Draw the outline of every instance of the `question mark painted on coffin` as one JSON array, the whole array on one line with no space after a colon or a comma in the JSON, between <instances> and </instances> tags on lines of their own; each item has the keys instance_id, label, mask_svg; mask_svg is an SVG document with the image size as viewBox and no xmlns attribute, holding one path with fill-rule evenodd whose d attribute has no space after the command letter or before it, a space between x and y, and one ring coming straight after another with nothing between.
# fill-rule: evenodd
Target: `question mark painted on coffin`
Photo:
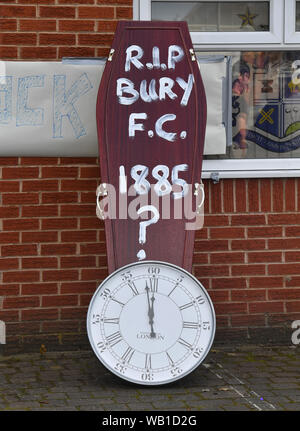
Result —
<instances>
[{"instance_id":1,"label":"question mark painted on coffin","mask_svg":"<svg viewBox=\"0 0 300 431\"><path fill-rule=\"evenodd\" d=\"M146 242L146 229L149 225L157 223L160 217L159 213L156 207L152 205L145 205L147 206L142 206L137 212L138 216L139 215L144 212L150 211L154 214L152 218L146 221L144 221L140 222L139 231L139 243L141 244L145 244ZM146 258L146 254L144 250L142 248L137 254L138 260L142 260Z\"/></svg>"}]
</instances>

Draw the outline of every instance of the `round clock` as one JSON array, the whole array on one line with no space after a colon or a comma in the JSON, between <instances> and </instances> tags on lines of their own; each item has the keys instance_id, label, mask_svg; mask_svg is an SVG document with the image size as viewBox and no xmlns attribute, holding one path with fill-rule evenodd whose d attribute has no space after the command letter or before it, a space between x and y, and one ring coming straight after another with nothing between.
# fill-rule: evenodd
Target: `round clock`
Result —
<instances>
[{"instance_id":1,"label":"round clock","mask_svg":"<svg viewBox=\"0 0 300 431\"><path fill-rule=\"evenodd\" d=\"M215 335L215 312L211 301L205 289L194 276L177 266L159 261L142 261L121 267L102 282L93 296L89 306L87 317L87 327L89 340L96 355L105 367L123 379L139 384L148 385L157 385L169 383L179 379L191 372L202 362L210 350Z\"/></svg>"}]
</instances>

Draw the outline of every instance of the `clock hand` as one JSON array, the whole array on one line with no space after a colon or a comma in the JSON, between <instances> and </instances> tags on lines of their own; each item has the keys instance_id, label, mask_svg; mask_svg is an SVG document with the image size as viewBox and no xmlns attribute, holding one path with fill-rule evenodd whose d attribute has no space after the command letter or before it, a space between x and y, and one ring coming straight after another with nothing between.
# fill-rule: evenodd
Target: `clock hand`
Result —
<instances>
[{"instance_id":1,"label":"clock hand","mask_svg":"<svg viewBox=\"0 0 300 431\"><path fill-rule=\"evenodd\" d=\"M153 303L155 299L153 294L151 299L152 305L150 305L149 290L150 290L146 281L146 288L145 288L147 296L148 306L148 311L149 323L151 327L151 331L150 336L151 338L155 338L156 335L153 328L153 322L154 324L153 318L154 316Z\"/></svg>"}]
</instances>

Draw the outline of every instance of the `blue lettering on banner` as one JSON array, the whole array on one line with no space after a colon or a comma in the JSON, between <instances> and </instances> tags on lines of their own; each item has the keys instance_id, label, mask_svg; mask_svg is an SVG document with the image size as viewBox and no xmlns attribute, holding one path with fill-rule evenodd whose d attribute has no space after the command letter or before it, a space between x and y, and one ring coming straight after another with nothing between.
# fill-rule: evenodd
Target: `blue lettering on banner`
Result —
<instances>
[{"instance_id":1,"label":"blue lettering on banner","mask_svg":"<svg viewBox=\"0 0 300 431\"><path fill-rule=\"evenodd\" d=\"M12 77L10 76L0 76L0 124L6 124L10 122L12 118Z\"/></svg>"},{"instance_id":2,"label":"blue lettering on banner","mask_svg":"<svg viewBox=\"0 0 300 431\"><path fill-rule=\"evenodd\" d=\"M16 120L16 126L39 126L44 124L44 109L40 108L30 108L27 106L28 100L28 89L34 87L44 87L44 75L38 75L34 76L29 76L23 77L18 79L17 107Z\"/></svg>"},{"instance_id":3,"label":"blue lettering on banner","mask_svg":"<svg viewBox=\"0 0 300 431\"><path fill-rule=\"evenodd\" d=\"M66 91L66 75L54 75L53 80L53 138L63 138L62 129L62 121L64 117L67 117L71 125L77 139L86 134L86 131L77 111L75 108L74 104L78 99L92 88L92 85L86 73L83 73L78 80L74 82L70 89Z\"/></svg>"}]
</instances>

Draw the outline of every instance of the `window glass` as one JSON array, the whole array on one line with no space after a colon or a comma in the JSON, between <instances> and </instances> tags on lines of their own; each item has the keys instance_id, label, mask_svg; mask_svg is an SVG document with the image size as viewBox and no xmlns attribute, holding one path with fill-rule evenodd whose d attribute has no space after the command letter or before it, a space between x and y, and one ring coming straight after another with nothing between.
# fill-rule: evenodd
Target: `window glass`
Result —
<instances>
[{"instance_id":1,"label":"window glass","mask_svg":"<svg viewBox=\"0 0 300 431\"><path fill-rule=\"evenodd\" d=\"M232 141L228 145L226 155L218 156L206 156L211 159L220 158L244 159L267 158L295 158L300 157L300 71L298 75L293 63L299 59L300 52L274 51L256 52L237 52L231 53L233 62L232 77ZM295 79L299 79L299 84Z\"/></svg>"},{"instance_id":2,"label":"window glass","mask_svg":"<svg viewBox=\"0 0 300 431\"><path fill-rule=\"evenodd\" d=\"M197 32L205 32L209 31L218 32L243 32L266 31L270 31L269 16L269 1L257 2L219 2L167 1L152 1L151 6L152 20L182 20L187 21L190 31Z\"/></svg>"},{"instance_id":3,"label":"window glass","mask_svg":"<svg viewBox=\"0 0 300 431\"><path fill-rule=\"evenodd\" d=\"M299 32L300 30L300 1L296 1L296 31Z\"/></svg>"}]
</instances>

